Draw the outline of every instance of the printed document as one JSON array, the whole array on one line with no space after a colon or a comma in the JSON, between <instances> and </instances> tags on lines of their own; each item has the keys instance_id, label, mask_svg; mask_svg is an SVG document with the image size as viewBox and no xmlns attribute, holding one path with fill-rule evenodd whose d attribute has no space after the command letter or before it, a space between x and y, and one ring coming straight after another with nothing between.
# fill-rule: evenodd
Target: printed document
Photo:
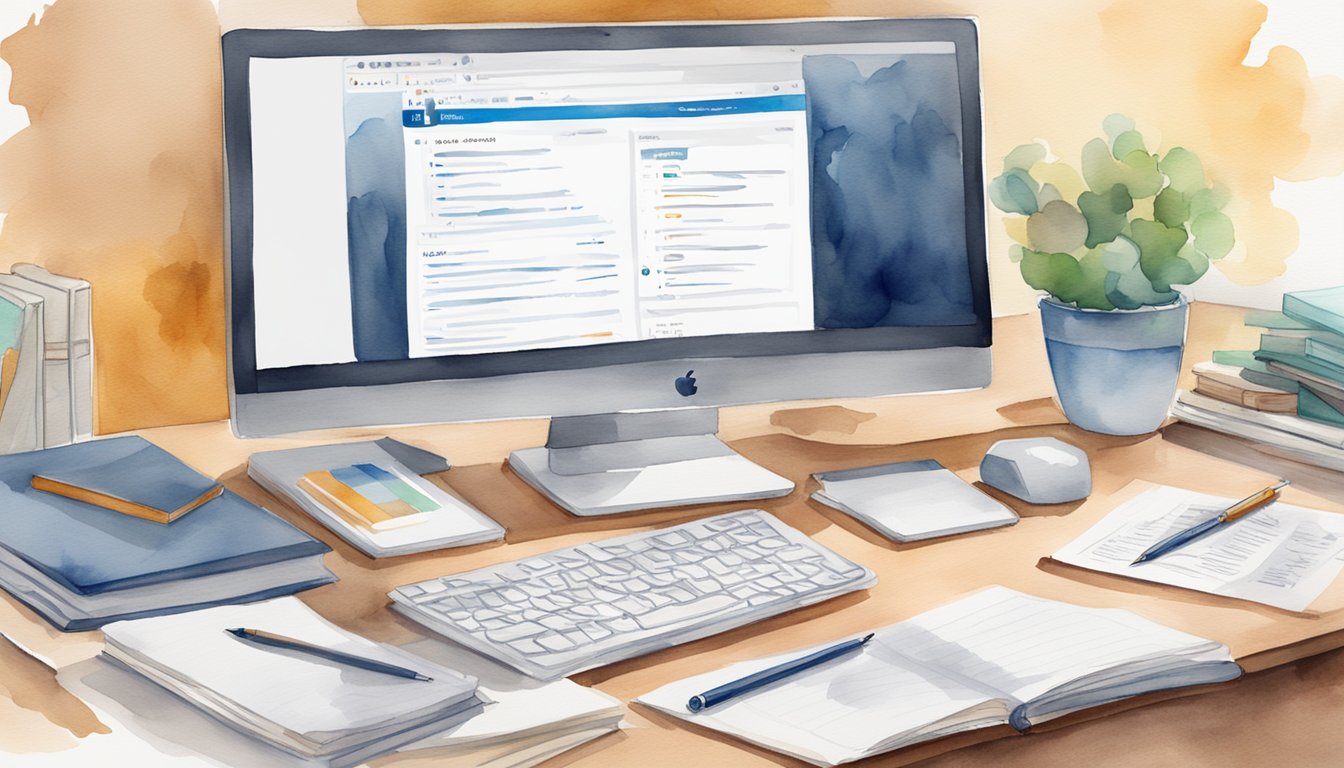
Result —
<instances>
[{"instance_id":1,"label":"printed document","mask_svg":"<svg viewBox=\"0 0 1344 768\"><path fill-rule=\"evenodd\" d=\"M1147 548L1173 534L1219 514L1238 499L1216 497L1167 486L1158 486L1121 505L1088 531L1053 555L1053 559L1085 568L1257 602L1293 611L1303 611L1334 581L1344 564L1344 515L1300 507L1278 501L1221 527L1216 531L1151 561L1130 565Z\"/></svg>"}]
</instances>

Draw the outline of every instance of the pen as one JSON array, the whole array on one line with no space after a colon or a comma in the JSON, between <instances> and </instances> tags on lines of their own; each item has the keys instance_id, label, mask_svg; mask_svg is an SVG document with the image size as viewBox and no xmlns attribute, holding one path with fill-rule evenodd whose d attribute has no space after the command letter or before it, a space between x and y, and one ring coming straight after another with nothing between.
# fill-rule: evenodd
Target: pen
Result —
<instances>
[{"instance_id":1,"label":"pen","mask_svg":"<svg viewBox=\"0 0 1344 768\"><path fill-rule=\"evenodd\" d=\"M264 645L305 653L329 660L372 671L422 681L431 681L433 679L406 668L328 649L285 636L250 628L231 628L224 631L244 640Z\"/></svg>"},{"instance_id":2,"label":"pen","mask_svg":"<svg viewBox=\"0 0 1344 768\"><path fill-rule=\"evenodd\" d=\"M717 687L696 696L691 697L687 704L688 710L694 713L745 694L777 681L817 666L833 659L864 647L876 634L870 633L862 638L850 640L815 652L804 657L780 664Z\"/></svg>"},{"instance_id":3,"label":"pen","mask_svg":"<svg viewBox=\"0 0 1344 768\"><path fill-rule=\"evenodd\" d=\"M1232 521L1277 499L1279 490L1288 485L1290 481L1284 480L1251 495L1234 504L1216 516L1185 530L1176 533L1151 546L1132 562L1131 566L1154 559L1172 550L1182 546L1216 529L1223 524Z\"/></svg>"}]
</instances>

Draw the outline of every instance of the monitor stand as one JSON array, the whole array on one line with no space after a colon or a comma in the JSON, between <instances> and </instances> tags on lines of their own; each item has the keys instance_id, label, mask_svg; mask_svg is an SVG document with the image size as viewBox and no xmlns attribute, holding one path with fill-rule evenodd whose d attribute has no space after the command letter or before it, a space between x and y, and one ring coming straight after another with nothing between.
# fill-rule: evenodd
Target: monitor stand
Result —
<instances>
[{"instance_id":1,"label":"monitor stand","mask_svg":"<svg viewBox=\"0 0 1344 768\"><path fill-rule=\"evenodd\" d=\"M742 457L717 438L718 409L687 409L683 410L559 417L552 420L546 447L518 450L509 455L509 465L524 479L558 505L577 516L599 516L648 509L715 502L744 501L788 495L794 488L794 483Z\"/></svg>"}]
</instances>

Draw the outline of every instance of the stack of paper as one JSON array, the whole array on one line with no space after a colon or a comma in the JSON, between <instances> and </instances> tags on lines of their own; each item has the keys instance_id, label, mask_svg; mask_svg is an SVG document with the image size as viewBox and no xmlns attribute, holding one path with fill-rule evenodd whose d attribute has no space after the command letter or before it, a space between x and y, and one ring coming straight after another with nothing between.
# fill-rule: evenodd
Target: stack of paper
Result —
<instances>
[{"instance_id":1,"label":"stack of paper","mask_svg":"<svg viewBox=\"0 0 1344 768\"><path fill-rule=\"evenodd\" d=\"M1013 511L976 489L934 460L923 460L815 474L814 478L822 485L821 489L813 493L812 498L853 516L895 541L908 542L1014 524L1019 520Z\"/></svg>"},{"instance_id":2,"label":"stack of paper","mask_svg":"<svg viewBox=\"0 0 1344 768\"><path fill-rule=\"evenodd\" d=\"M482 711L483 701L476 696L476 679L388 645L378 644L330 624L293 597L245 606L224 606L182 614L114 623L104 627L107 655L228 724L292 754L338 766L354 765L440 730L453 727ZM261 629L328 649L410 669L433 679L422 681L366 670L306 654L267 647L236 638L224 631L234 626Z\"/></svg>"},{"instance_id":3,"label":"stack of paper","mask_svg":"<svg viewBox=\"0 0 1344 768\"><path fill-rule=\"evenodd\" d=\"M431 638L400 647L422 666L437 665L478 680L477 695L485 704L484 711L463 722L439 722L439 731L394 748L417 760L448 768L517 768L531 765L617 729L624 711L620 700L565 679L549 682L534 680L461 647ZM257 768L294 768L310 761L272 747L270 743L228 726L208 708L197 708L149 682L146 678L103 656L63 668L57 678L61 685L90 706L115 735L131 734L123 748L130 751L146 743L153 754L173 754L211 764ZM307 611L286 601L272 601L287 613ZM237 621L258 622L265 620L252 615ZM207 629L214 629L219 622L211 618Z\"/></svg>"},{"instance_id":4,"label":"stack of paper","mask_svg":"<svg viewBox=\"0 0 1344 768\"><path fill-rule=\"evenodd\" d=\"M1153 691L1232 679L1241 673L1224 645L1165 627L1123 610L1083 608L994 587L878 631L866 648L692 715L686 705L691 697L781 663L806 656L824 646L742 663L674 683L639 698L640 702L696 724L724 732L819 765L836 765L958 732L1006 723L1020 730L1070 712Z\"/></svg>"},{"instance_id":5,"label":"stack of paper","mask_svg":"<svg viewBox=\"0 0 1344 768\"><path fill-rule=\"evenodd\" d=\"M327 445L256 453L249 458L248 475L272 493L293 503L367 555L377 558L503 539L504 529L488 517L417 475L448 469L440 457L433 467L408 466L419 463L415 455L426 453L410 446L386 440ZM359 522L357 509L339 513L340 499L312 483L313 474L346 469L357 465L369 465L412 485L414 491L432 501L435 506L412 516L412 524L387 526Z\"/></svg>"},{"instance_id":6,"label":"stack of paper","mask_svg":"<svg viewBox=\"0 0 1344 768\"><path fill-rule=\"evenodd\" d=\"M227 491L174 522L163 524L33 488L31 479L42 472L92 474L97 468L115 464L125 476L143 478L148 486L169 471L191 471L169 454L138 437L122 437L0 457L0 586L63 630L86 630L114 620L188 609L196 606L274 597L335 581L335 576L322 565L322 556L330 548L270 513Z\"/></svg>"},{"instance_id":7,"label":"stack of paper","mask_svg":"<svg viewBox=\"0 0 1344 768\"><path fill-rule=\"evenodd\" d=\"M624 713L620 700L566 679L544 682L523 675L499 663L454 644L437 639L427 639L408 645L404 649L479 678L481 695L490 701L482 714L460 725L403 747L401 751L414 751L437 762L472 756L468 764L477 765L488 759L492 768L528 764L616 730Z\"/></svg>"}]
</instances>

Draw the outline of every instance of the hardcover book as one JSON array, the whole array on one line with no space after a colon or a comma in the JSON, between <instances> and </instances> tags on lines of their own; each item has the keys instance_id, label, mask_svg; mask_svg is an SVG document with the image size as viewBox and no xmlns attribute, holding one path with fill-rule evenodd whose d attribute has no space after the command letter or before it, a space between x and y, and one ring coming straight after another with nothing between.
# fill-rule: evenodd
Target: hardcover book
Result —
<instances>
[{"instance_id":1,"label":"hardcover book","mask_svg":"<svg viewBox=\"0 0 1344 768\"><path fill-rule=\"evenodd\" d=\"M166 524L179 518L222 494L224 489L222 485L187 466L166 451L146 441L142 446L123 456L103 463L39 468L31 479L32 488L143 519Z\"/></svg>"}]
</instances>

